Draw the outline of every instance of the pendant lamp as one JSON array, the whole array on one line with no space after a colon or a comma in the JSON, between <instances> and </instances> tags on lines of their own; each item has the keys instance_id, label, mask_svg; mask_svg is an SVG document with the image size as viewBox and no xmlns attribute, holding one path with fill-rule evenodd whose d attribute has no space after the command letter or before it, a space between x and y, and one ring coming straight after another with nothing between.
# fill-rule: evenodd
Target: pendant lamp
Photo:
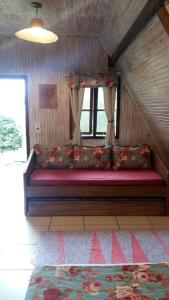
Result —
<instances>
[{"instance_id":1,"label":"pendant lamp","mask_svg":"<svg viewBox=\"0 0 169 300\"><path fill-rule=\"evenodd\" d=\"M48 30L44 29L44 24L42 20L38 18L38 9L41 8L42 8L42 4L38 2L32 2L32 7L36 8L36 18L34 18L31 20L30 27L16 32L15 34L18 38L29 41L37 43L42 43L44 44L56 42L58 40L58 36L54 33Z\"/></svg>"}]
</instances>

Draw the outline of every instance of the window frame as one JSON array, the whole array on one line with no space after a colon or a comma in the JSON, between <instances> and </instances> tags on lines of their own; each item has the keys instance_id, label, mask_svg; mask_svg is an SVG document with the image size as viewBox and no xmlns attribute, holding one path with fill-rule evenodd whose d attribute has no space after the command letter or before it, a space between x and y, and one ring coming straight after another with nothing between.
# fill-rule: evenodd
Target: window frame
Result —
<instances>
[{"instance_id":1,"label":"window frame","mask_svg":"<svg viewBox=\"0 0 169 300\"><path fill-rule=\"evenodd\" d=\"M80 137L83 139L105 139L105 137L106 133L99 133L101 134L96 136L97 117L97 111L105 111L105 109L97 109L93 115L93 113L94 107L93 109L94 104L93 97L97 97L98 100L98 88L93 88L95 87L91 88L90 89L90 109L84 109L81 111L88 111L90 112L89 121L89 132L81 132L82 136ZM121 92L121 78L120 74L121 73L117 74L117 79L116 94L117 100L116 113L116 131L115 140L118 140L120 137L120 112ZM74 124L73 116L71 106L70 104L70 139L72 139L73 138ZM91 137L91 135L88 135L92 133L92 125L94 121L93 119L95 119L96 121L94 129L94 133ZM94 96L91 94L94 93ZM95 93L94 91L95 89Z\"/></svg>"},{"instance_id":2,"label":"window frame","mask_svg":"<svg viewBox=\"0 0 169 300\"><path fill-rule=\"evenodd\" d=\"M106 133L107 132L97 132L97 117L98 117L97 113L100 111L105 111L105 109L99 109L98 106L98 91L99 87L97 88L92 87L91 89L90 87L90 109L82 109L82 113L84 111L88 111L90 112L89 123L89 132L81 132L82 139L105 139ZM93 135L89 135L92 134L92 130L93 131Z\"/></svg>"},{"instance_id":3,"label":"window frame","mask_svg":"<svg viewBox=\"0 0 169 300\"><path fill-rule=\"evenodd\" d=\"M98 106L98 89L100 88L93 88L94 98L94 112L93 116L94 115L93 134L93 138L105 138L106 132L101 132L97 131L97 124L98 112L101 111L105 111L105 109L99 109Z\"/></svg>"},{"instance_id":4,"label":"window frame","mask_svg":"<svg viewBox=\"0 0 169 300\"><path fill-rule=\"evenodd\" d=\"M93 101L92 88L90 88L90 104L89 109L82 109L82 112L85 111L89 112L89 131L87 132L81 132L81 134L85 135L83 136L90 134L92 134L92 129L93 113Z\"/></svg>"},{"instance_id":5,"label":"window frame","mask_svg":"<svg viewBox=\"0 0 169 300\"><path fill-rule=\"evenodd\" d=\"M116 140L120 138L120 113L121 97L121 77L119 72L117 75L117 82L116 91L117 95L116 93L117 97L116 95L117 102L116 117L116 131L115 138Z\"/></svg>"}]
</instances>

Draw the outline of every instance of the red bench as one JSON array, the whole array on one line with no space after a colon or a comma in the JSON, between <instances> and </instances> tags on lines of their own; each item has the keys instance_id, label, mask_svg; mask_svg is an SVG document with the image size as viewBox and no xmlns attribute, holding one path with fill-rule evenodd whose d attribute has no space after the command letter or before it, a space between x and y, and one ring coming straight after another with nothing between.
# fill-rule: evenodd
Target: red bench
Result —
<instances>
[{"instance_id":1,"label":"red bench","mask_svg":"<svg viewBox=\"0 0 169 300\"><path fill-rule=\"evenodd\" d=\"M25 207L25 214L28 215L91 215L168 215L169 190L168 186L169 180L169 172L158 158L154 156L154 170L100 170L66 169L35 169L36 154L33 150L30 155L24 175Z\"/></svg>"}]
</instances>

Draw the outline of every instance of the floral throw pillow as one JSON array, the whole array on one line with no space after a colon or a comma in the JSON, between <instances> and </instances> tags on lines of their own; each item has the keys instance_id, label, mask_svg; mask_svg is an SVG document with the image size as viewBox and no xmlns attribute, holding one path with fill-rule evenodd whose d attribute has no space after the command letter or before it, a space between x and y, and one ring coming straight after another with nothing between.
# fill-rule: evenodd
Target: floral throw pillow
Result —
<instances>
[{"instance_id":1,"label":"floral throw pillow","mask_svg":"<svg viewBox=\"0 0 169 300\"><path fill-rule=\"evenodd\" d=\"M35 145L34 148L35 152L37 156L36 163L36 168L70 168L72 167L73 155L73 148L71 145L65 146L60 146L50 147L42 145Z\"/></svg>"},{"instance_id":2,"label":"floral throw pillow","mask_svg":"<svg viewBox=\"0 0 169 300\"><path fill-rule=\"evenodd\" d=\"M111 167L111 146L107 145L108 146L74 146L73 162L73 166L74 168L91 169L110 169Z\"/></svg>"},{"instance_id":3,"label":"floral throw pillow","mask_svg":"<svg viewBox=\"0 0 169 300\"><path fill-rule=\"evenodd\" d=\"M137 147L133 147L127 146L129 147L121 146L114 146L113 149L113 168L114 170L119 169L147 169L151 168L151 150L150 146L142 145L144 146Z\"/></svg>"}]
</instances>

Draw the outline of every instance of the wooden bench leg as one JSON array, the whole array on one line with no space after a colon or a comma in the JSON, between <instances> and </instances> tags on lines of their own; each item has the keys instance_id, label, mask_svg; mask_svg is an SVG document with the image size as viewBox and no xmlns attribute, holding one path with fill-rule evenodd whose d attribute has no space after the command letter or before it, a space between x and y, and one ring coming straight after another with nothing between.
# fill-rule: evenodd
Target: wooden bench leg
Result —
<instances>
[{"instance_id":1,"label":"wooden bench leg","mask_svg":"<svg viewBox=\"0 0 169 300\"><path fill-rule=\"evenodd\" d=\"M24 187L24 213L26 217L28 214L28 200L26 194L27 183L25 173L23 177Z\"/></svg>"}]
</instances>

